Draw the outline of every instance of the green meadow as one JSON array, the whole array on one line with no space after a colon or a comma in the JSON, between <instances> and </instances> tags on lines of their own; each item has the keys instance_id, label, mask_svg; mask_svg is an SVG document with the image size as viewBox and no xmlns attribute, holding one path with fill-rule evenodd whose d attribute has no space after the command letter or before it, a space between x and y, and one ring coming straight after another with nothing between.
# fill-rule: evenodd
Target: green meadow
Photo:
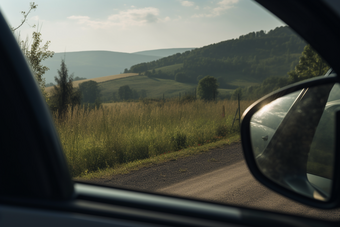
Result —
<instances>
[{"instance_id":1,"label":"green meadow","mask_svg":"<svg viewBox=\"0 0 340 227\"><path fill-rule=\"evenodd\" d=\"M201 146L237 135L239 130L237 121L232 128L233 119L237 108L237 101L224 100L208 102L199 100L188 102L181 102L176 99L157 102L124 102L105 104L101 108L92 110L77 108L70 109L62 120L54 117L55 124L73 177L81 176L93 172L117 168L124 164L156 157L162 154L178 151L187 148ZM241 101L241 113L250 105L252 101Z\"/></svg>"},{"instance_id":2,"label":"green meadow","mask_svg":"<svg viewBox=\"0 0 340 227\"><path fill-rule=\"evenodd\" d=\"M118 94L119 87L126 85L129 85L130 88L135 90L139 93L142 89L147 91L147 98L151 98L156 99L163 98L163 93L165 99L183 96L187 93L193 94L198 84L181 83L173 80L156 78L152 78L145 76L134 76L132 77L122 78L118 80L112 80L104 82L98 83L101 90L102 98L103 102L109 102L113 100L113 94L115 91L117 96ZM255 82L250 82L242 80L236 79L229 83L232 85L243 87L254 85L259 85ZM220 88L222 89L218 89L219 93L222 97L232 93L235 89L224 89Z\"/></svg>"},{"instance_id":3,"label":"green meadow","mask_svg":"<svg viewBox=\"0 0 340 227\"><path fill-rule=\"evenodd\" d=\"M164 93L165 98L178 97L180 92L182 96L186 93L184 92L189 92L193 93L196 88L197 84L189 84L177 82L173 80L154 78L150 78L146 76L136 76L132 77L124 78L118 80L114 80L100 83L99 86L101 90L102 98L104 101L111 100L114 92L118 92L120 86L129 85L130 88L138 91L145 90L147 91L147 98L162 98Z\"/></svg>"}]
</instances>

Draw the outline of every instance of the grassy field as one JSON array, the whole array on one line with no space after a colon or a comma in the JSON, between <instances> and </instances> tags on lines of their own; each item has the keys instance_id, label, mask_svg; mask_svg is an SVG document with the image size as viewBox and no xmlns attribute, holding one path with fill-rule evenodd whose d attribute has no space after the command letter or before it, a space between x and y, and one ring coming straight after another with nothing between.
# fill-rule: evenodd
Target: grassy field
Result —
<instances>
[{"instance_id":1,"label":"grassy field","mask_svg":"<svg viewBox=\"0 0 340 227\"><path fill-rule=\"evenodd\" d=\"M73 83L73 87L78 87L79 84L90 80L95 81L99 83L120 79L130 77L139 75L136 73L123 73L125 74L121 74L106 76L97 78L89 79L74 81ZM46 92L50 92L53 88L53 86L45 88Z\"/></svg>"},{"instance_id":2,"label":"grassy field","mask_svg":"<svg viewBox=\"0 0 340 227\"><path fill-rule=\"evenodd\" d=\"M154 78L150 78L146 76L135 76L137 77L132 77L100 83L99 86L101 90L102 98L104 100L110 100L113 95L113 92L118 92L119 86L129 85L130 88L139 91L143 89L147 91L147 98L162 98L164 93L165 98L178 97L180 92L182 96L186 92L193 92L197 85L193 84L180 83L173 80Z\"/></svg>"},{"instance_id":3,"label":"grassy field","mask_svg":"<svg viewBox=\"0 0 340 227\"><path fill-rule=\"evenodd\" d=\"M246 87L256 85L260 85L260 83L247 81L245 80L235 79L237 80L234 80L228 84L230 84L236 86L242 87Z\"/></svg>"},{"instance_id":4,"label":"grassy field","mask_svg":"<svg viewBox=\"0 0 340 227\"><path fill-rule=\"evenodd\" d=\"M142 102L115 103L97 110L72 109L68 112L65 118L61 120L55 117L55 122L70 169L73 177L107 169L114 169L124 164L155 157L159 155L181 150L185 148L199 146L234 136L238 133L238 126L231 127L237 105L237 101L222 101L210 102L196 101L184 103L174 100L163 102L153 102L146 104ZM252 101L245 101L240 103L242 113ZM221 116L225 107L225 117Z\"/></svg>"},{"instance_id":5,"label":"grassy field","mask_svg":"<svg viewBox=\"0 0 340 227\"><path fill-rule=\"evenodd\" d=\"M154 78L150 78L146 76L139 76L135 73L128 73L122 74L108 76L97 78L76 81L72 83L75 88L81 83L91 80L98 82L101 90L102 98L104 102L112 101L114 92L118 93L119 86L129 85L131 89L137 90L137 92L143 90L147 90L147 98L163 98L164 93L165 98L169 98L178 97L181 92L181 96L188 92L193 93L197 86L197 84L180 83L173 80ZM242 87L246 86L257 85L259 84L255 82L251 82L237 79L236 80L232 80L229 84ZM173 65L160 68L163 72L175 70L176 69L182 67L182 64ZM218 89L220 94L224 96L228 93L232 93L234 89ZM53 88L53 86L45 89L49 93Z\"/></svg>"}]
</instances>

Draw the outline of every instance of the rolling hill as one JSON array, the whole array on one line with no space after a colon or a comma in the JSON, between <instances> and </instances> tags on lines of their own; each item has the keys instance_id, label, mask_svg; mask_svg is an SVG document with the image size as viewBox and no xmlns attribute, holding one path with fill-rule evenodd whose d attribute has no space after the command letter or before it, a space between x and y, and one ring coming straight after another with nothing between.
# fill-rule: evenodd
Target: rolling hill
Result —
<instances>
[{"instance_id":1,"label":"rolling hill","mask_svg":"<svg viewBox=\"0 0 340 227\"><path fill-rule=\"evenodd\" d=\"M281 78L294 68L298 62L302 51L306 43L295 34L288 26L276 28L268 32L260 31L243 35L238 38L190 50L190 48L167 49L137 52L132 54L100 51L67 53L66 60L70 72L75 72L75 76L90 78L88 80L74 81L74 86L91 79L97 81L102 92L102 101L107 103L118 99L118 88L127 84L135 92L146 94L148 98L162 98L164 93L165 98L180 96L188 92L193 93L199 80L208 74L217 78L220 86L219 91L221 98L230 97L232 91L239 87L258 87L264 80L277 76ZM123 65L132 65L127 73L110 76L119 62L121 62L120 71L124 71ZM173 54L166 57L154 56L154 54L164 55ZM62 54L56 54L55 58L61 58ZM140 61L133 66L132 61ZM156 59L147 61L149 59Z\"/></svg>"},{"instance_id":2,"label":"rolling hill","mask_svg":"<svg viewBox=\"0 0 340 227\"><path fill-rule=\"evenodd\" d=\"M156 56L165 57L173 55L177 53L181 53L195 49L196 48L172 48L168 49L163 49L151 50L135 52L132 54L137 54L151 56Z\"/></svg>"},{"instance_id":3,"label":"rolling hill","mask_svg":"<svg viewBox=\"0 0 340 227\"><path fill-rule=\"evenodd\" d=\"M53 77L57 75L57 71L60 67L62 57L67 61L65 61L68 68L69 74L74 73L74 77L75 76L91 79L89 78L95 78L123 73L125 68L129 68L130 66L138 63L156 60L162 58L157 56L151 56L136 54L123 53L119 52L101 51L80 51L82 52L77 52L55 53L53 58L46 59L43 63L46 66L50 68L45 74L46 83L55 82Z\"/></svg>"},{"instance_id":4,"label":"rolling hill","mask_svg":"<svg viewBox=\"0 0 340 227\"><path fill-rule=\"evenodd\" d=\"M220 87L229 87L236 80L243 80L258 83L271 76L286 76L288 71L292 70L298 62L302 51L306 43L287 26L278 27L268 32L262 31L252 32L235 39L228 40L198 48L188 51L145 63L134 65L129 69L129 72L140 73L150 77L176 80L177 82L190 83L197 83L199 79L207 75L213 76L219 79Z\"/></svg>"},{"instance_id":5,"label":"rolling hill","mask_svg":"<svg viewBox=\"0 0 340 227\"><path fill-rule=\"evenodd\" d=\"M170 49L161 49L144 51L133 53L128 53L105 51L83 51L77 52L55 53L53 57L46 60L42 63L50 69L45 74L46 83L55 83L54 78L57 74L57 71L60 67L61 59L64 58L70 74L72 73L76 76L91 79L110 75L114 75L122 73L133 65L143 62L148 62L162 58L171 55L184 52L194 48L174 48Z\"/></svg>"}]
</instances>

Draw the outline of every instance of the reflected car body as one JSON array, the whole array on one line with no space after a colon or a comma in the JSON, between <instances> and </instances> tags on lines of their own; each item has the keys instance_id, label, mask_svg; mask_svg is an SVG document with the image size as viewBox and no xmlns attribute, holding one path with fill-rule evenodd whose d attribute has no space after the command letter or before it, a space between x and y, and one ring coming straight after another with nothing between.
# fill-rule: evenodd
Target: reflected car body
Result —
<instances>
[{"instance_id":1,"label":"reflected car body","mask_svg":"<svg viewBox=\"0 0 340 227\"><path fill-rule=\"evenodd\" d=\"M330 195L332 183L332 175L335 145L335 119L334 113L340 108L340 86L336 83L329 94L328 100L324 108L323 113L318 124L312 141L310 145L309 153L307 163L307 168L306 175L308 180L316 190L326 197ZM297 99L309 92L307 88L279 98L263 107L252 116L250 124L250 131L252 146L257 161L265 158L266 154L264 152L285 117L289 118L292 114L290 111L296 103ZM305 133L303 128L298 129L290 133L294 134L298 134ZM321 170L320 172L320 165L327 166ZM323 200L321 196L316 195L319 199ZM327 76L336 76L329 73ZM280 134L275 136L280 137ZM285 152L280 150L279 152Z\"/></svg>"}]
</instances>

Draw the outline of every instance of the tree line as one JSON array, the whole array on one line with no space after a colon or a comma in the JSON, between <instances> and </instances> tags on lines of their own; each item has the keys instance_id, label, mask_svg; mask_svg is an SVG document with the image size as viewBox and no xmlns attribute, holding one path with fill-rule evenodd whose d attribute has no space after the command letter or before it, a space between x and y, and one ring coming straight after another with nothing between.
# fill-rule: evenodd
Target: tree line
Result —
<instances>
[{"instance_id":1,"label":"tree line","mask_svg":"<svg viewBox=\"0 0 340 227\"><path fill-rule=\"evenodd\" d=\"M260 98L265 95L276 90L288 85L307 79L315 77L324 75L330 68L326 61L325 62L309 44L305 46L298 63L293 70L289 71L286 76L272 76L267 78L258 86L252 86L241 88L236 89L230 98L235 99L239 94L244 99L250 99L252 100Z\"/></svg>"},{"instance_id":2,"label":"tree line","mask_svg":"<svg viewBox=\"0 0 340 227\"><path fill-rule=\"evenodd\" d=\"M235 75L239 78L250 78L261 81L270 76L283 76L297 64L302 51L306 43L287 26L282 26L266 32L265 31L253 32L241 36L237 39L229 40L188 51L181 54L180 53L154 61L146 63L141 63L130 67L126 72L131 72L152 77L175 80L179 82L190 83L198 83L199 80L207 75L214 75L219 81L221 87L228 87L228 80ZM183 67L170 72L162 72L159 68L166 66L174 65L183 63Z\"/></svg>"}]
</instances>

